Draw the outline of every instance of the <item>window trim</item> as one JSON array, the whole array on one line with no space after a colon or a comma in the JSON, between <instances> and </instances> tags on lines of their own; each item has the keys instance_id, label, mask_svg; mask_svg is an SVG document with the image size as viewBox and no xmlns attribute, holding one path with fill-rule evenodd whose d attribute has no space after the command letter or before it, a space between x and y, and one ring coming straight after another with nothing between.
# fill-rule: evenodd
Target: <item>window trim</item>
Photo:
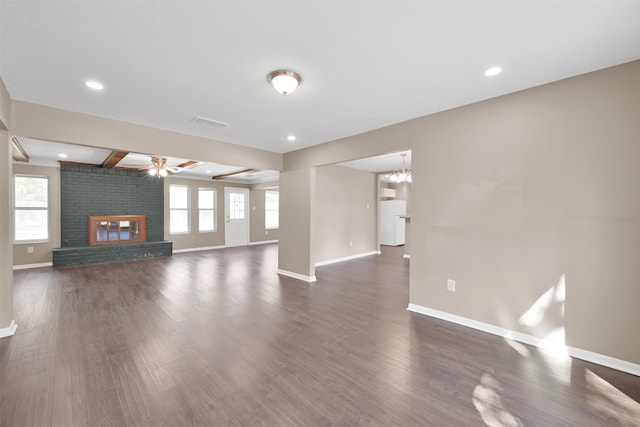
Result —
<instances>
[{"instance_id":1,"label":"window trim","mask_svg":"<svg viewBox=\"0 0 640 427\"><path fill-rule=\"evenodd\" d=\"M264 210L265 216L265 230L275 230L279 229L279 210L280 212L279 205L279 191L275 190L265 190L265 206ZM267 210L266 203L267 193L277 193L278 195L278 210L277 208L278 216L278 226L275 227L271 226L267 226L266 221L267 215L267 211L272 212L275 210L269 209L271 210Z\"/></svg>"},{"instance_id":2,"label":"window trim","mask_svg":"<svg viewBox=\"0 0 640 427\"><path fill-rule=\"evenodd\" d=\"M191 193L189 185L177 184L169 184L169 201L168 205L169 209L169 234L179 235L190 234L191 232L191 212L190 205ZM171 187L181 187L187 189L187 193L186 208L171 208ZM187 231L171 231L171 211L186 211L187 215Z\"/></svg>"},{"instance_id":3,"label":"window trim","mask_svg":"<svg viewBox=\"0 0 640 427\"><path fill-rule=\"evenodd\" d=\"M218 231L217 222L217 192L216 188L212 187L198 187L198 198L197 202L198 220L198 233L213 233ZM202 230L200 222L200 212L203 210L209 210L213 211L213 230ZM206 209L200 208L200 190L209 191L213 193L213 209Z\"/></svg>"},{"instance_id":4,"label":"window trim","mask_svg":"<svg viewBox=\"0 0 640 427\"><path fill-rule=\"evenodd\" d=\"M18 244L48 243L51 242L51 194L50 177L46 175L22 174L13 174L12 198L13 206L13 217L12 244ZM44 239L16 240L16 223L15 219L17 210L37 210L39 211L43 210L47 212L47 237ZM16 177L29 178L36 178L45 179L47 183L47 204L46 208L38 207L24 207L18 208L16 205Z\"/></svg>"}]
</instances>

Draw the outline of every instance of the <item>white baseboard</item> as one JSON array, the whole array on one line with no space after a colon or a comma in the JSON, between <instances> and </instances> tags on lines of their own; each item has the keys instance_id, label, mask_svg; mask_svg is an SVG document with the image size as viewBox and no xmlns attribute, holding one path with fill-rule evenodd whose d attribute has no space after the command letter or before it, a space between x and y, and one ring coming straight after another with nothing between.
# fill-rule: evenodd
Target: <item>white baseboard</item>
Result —
<instances>
[{"instance_id":1,"label":"white baseboard","mask_svg":"<svg viewBox=\"0 0 640 427\"><path fill-rule=\"evenodd\" d=\"M307 282L311 283L317 281L317 280L316 276L308 276L297 273L279 269L277 272L278 274L290 277Z\"/></svg>"},{"instance_id":2,"label":"white baseboard","mask_svg":"<svg viewBox=\"0 0 640 427\"><path fill-rule=\"evenodd\" d=\"M409 304L407 310L417 313L440 319L513 340L537 347L544 348L545 344L543 339L523 333L506 329L501 327L448 313L413 304ZM566 346L566 351L569 356L608 367L640 377L640 365L612 357L570 346Z\"/></svg>"},{"instance_id":3,"label":"white baseboard","mask_svg":"<svg viewBox=\"0 0 640 427\"><path fill-rule=\"evenodd\" d=\"M189 248L173 250L172 253L183 253L187 252L206 251L208 250L223 249L227 247L223 245L219 246L213 246L203 247Z\"/></svg>"},{"instance_id":4,"label":"white baseboard","mask_svg":"<svg viewBox=\"0 0 640 427\"><path fill-rule=\"evenodd\" d=\"M257 245L266 244L277 243L280 241L278 240L268 240L266 241L260 241L250 242L249 245Z\"/></svg>"},{"instance_id":5,"label":"white baseboard","mask_svg":"<svg viewBox=\"0 0 640 427\"><path fill-rule=\"evenodd\" d=\"M381 252L379 251L371 251L373 252L368 252L349 256L322 261L317 262L315 263L315 267L323 266L327 265L341 262L355 259L372 255L381 254Z\"/></svg>"},{"instance_id":6,"label":"white baseboard","mask_svg":"<svg viewBox=\"0 0 640 427\"><path fill-rule=\"evenodd\" d=\"M13 266L13 270L17 270L28 269L46 267L50 267L52 266L52 262L46 262L42 263L26 264L19 265L15 265Z\"/></svg>"},{"instance_id":7,"label":"white baseboard","mask_svg":"<svg viewBox=\"0 0 640 427\"><path fill-rule=\"evenodd\" d=\"M0 328L0 338L8 337L14 335L18 325L16 324L14 320L12 320L9 326L5 328Z\"/></svg>"},{"instance_id":8,"label":"white baseboard","mask_svg":"<svg viewBox=\"0 0 640 427\"><path fill-rule=\"evenodd\" d=\"M405 254L404 253L403 258L410 259L411 257L411 255L409 254Z\"/></svg>"}]
</instances>

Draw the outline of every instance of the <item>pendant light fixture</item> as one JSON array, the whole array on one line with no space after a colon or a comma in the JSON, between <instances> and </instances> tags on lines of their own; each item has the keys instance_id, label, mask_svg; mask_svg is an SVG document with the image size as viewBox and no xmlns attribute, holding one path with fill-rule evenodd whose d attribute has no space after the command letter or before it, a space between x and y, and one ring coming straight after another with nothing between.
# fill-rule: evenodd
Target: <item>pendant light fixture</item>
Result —
<instances>
[{"instance_id":1,"label":"pendant light fixture","mask_svg":"<svg viewBox=\"0 0 640 427\"><path fill-rule=\"evenodd\" d=\"M277 70L269 73L268 78L269 83L274 87L274 89L285 96L295 91L300 84L302 80L301 76L297 73L289 70Z\"/></svg>"}]
</instances>

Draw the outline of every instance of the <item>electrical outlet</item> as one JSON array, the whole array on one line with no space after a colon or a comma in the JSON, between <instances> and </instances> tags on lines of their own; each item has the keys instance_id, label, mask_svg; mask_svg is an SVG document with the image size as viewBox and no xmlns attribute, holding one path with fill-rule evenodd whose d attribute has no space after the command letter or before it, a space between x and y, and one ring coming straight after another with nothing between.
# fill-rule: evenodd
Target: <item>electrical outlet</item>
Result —
<instances>
[{"instance_id":1,"label":"electrical outlet","mask_svg":"<svg viewBox=\"0 0 640 427\"><path fill-rule=\"evenodd\" d=\"M27 253L29 254L33 254L34 252L34 247L32 246L28 246L27 249Z\"/></svg>"},{"instance_id":2,"label":"electrical outlet","mask_svg":"<svg viewBox=\"0 0 640 427\"><path fill-rule=\"evenodd\" d=\"M353 246L353 242L351 241L349 241L350 248L351 247Z\"/></svg>"},{"instance_id":3,"label":"electrical outlet","mask_svg":"<svg viewBox=\"0 0 640 427\"><path fill-rule=\"evenodd\" d=\"M447 291L452 292L456 292L456 281L454 280L448 279L447 282Z\"/></svg>"},{"instance_id":4,"label":"electrical outlet","mask_svg":"<svg viewBox=\"0 0 640 427\"><path fill-rule=\"evenodd\" d=\"M269 231L267 230L265 230L265 235L268 235Z\"/></svg>"}]
</instances>

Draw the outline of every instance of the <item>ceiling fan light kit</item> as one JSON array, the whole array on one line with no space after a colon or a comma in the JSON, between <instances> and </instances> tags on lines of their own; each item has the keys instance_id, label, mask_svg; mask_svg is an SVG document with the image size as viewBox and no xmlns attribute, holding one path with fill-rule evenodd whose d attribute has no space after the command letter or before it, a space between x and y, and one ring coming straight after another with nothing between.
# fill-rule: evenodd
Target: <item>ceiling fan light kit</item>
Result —
<instances>
[{"instance_id":1,"label":"ceiling fan light kit","mask_svg":"<svg viewBox=\"0 0 640 427\"><path fill-rule=\"evenodd\" d=\"M167 158L163 157L157 157L153 156L151 161L153 165L148 171L149 175L153 176L164 177L168 176L169 173L166 167Z\"/></svg>"}]
</instances>

